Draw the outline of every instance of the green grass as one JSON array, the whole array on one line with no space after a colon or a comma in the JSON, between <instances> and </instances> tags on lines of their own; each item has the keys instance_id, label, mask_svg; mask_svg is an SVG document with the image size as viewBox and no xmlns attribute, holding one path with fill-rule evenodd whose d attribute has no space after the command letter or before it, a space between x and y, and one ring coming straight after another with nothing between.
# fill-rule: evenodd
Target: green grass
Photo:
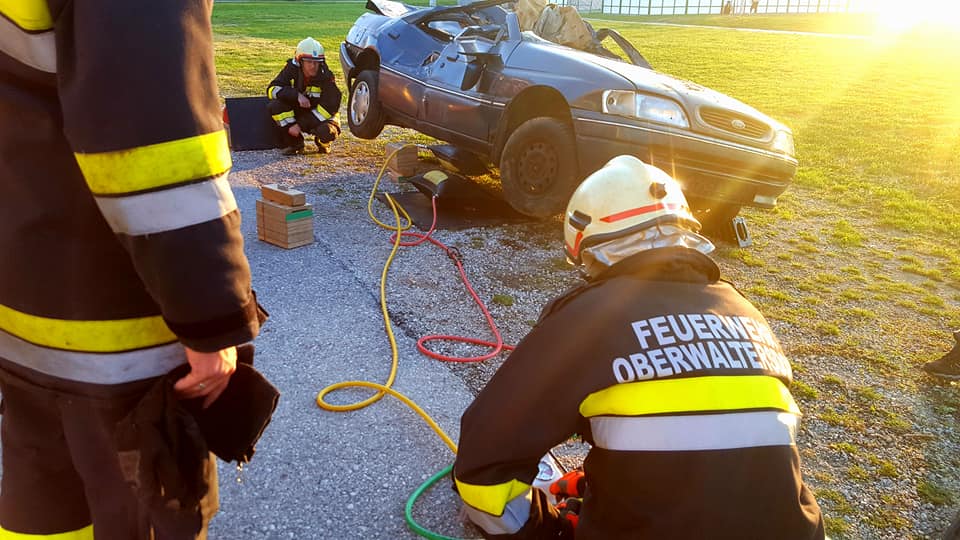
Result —
<instances>
[{"instance_id":1,"label":"green grass","mask_svg":"<svg viewBox=\"0 0 960 540\"><path fill-rule=\"evenodd\" d=\"M357 17L364 12L363 4L271 2L252 2L248 3L218 3L214 4L213 21L218 81L224 97L263 95L269 82L283 67L286 59L292 57L296 44L305 37L311 36L319 40L324 47L329 65L342 83L343 76L338 57L339 45Z\"/></svg>"},{"instance_id":2,"label":"green grass","mask_svg":"<svg viewBox=\"0 0 960 540\"><path fill-rule=\"evenodd\" d=\"M942 486L925 479L922 479L918 484L917 493L922 499L936 505L948 505L953 503L955 496Z\"/></svg>"}]
</instances>

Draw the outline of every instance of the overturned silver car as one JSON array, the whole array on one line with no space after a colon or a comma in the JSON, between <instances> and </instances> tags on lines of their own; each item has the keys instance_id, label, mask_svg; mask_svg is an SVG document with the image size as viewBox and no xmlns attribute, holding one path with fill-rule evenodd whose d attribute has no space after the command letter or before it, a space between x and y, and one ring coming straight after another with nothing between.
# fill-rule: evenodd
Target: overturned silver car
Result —
<instances>
[{"instance_id":1,"label":"overturned silver car","mask_svg":"<svg viewBox=\"0 0 960 540\"><path fill-rule=\"evenodd\" d=\"M582 179L617 154L632 154L671 173L682 182L688 199L705 225L728 223L743 205L771 208L793 179L797 167L791 129L746 104L708 88L655 71L631 44L614 31L588 29L594 39L587 51L559 45L522 28L508 0L488 0L460 6L421 8L386 0L371 0L340 46L340 57L349 88L348 121L352 133L361 138L377 138L386 123L411 128L477 154L499 168L504 195L515 210L541 218L562 212L570 195ZM626 61L600 44L608 37L618 44Z\"/></svg>"}]
</instances>

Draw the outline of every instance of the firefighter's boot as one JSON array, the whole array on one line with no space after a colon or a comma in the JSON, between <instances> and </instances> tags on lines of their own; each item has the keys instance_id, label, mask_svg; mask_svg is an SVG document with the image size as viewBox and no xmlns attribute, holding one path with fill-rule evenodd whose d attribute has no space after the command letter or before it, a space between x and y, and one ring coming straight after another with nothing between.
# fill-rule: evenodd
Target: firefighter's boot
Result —
<instances>
[{"instance_id":1,"label":"firefighter's boot","mask_svg":"<svg viewBox=\"0 0 960 540\"><path fill-rule=\"evenodd\" d=\"M938 360L926 363L923 367L924 371L937 377L950 380L960 380L960 330L954 331L954 336L956 343L951 351Z\"/></svg>"}]
</instances>

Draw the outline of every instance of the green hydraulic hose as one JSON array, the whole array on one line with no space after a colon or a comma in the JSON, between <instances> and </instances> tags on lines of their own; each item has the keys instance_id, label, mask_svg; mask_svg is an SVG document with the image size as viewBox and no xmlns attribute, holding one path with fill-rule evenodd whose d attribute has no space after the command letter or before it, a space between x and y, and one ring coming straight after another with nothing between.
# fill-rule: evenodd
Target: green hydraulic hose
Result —
<instances>
[{"instance_id":1,"label":"green hydraulic hose","mask_svg":"<svg viewBox=\"0 0 960 540\"><path fill-rule=\"evenodd\" d=\"M434 475L415 490L407 501L405 508L405 517L408 527L415 533L422 537L432 540L462 540L455 537L450 537L435 533L423 527L416 522L412 515L413 506L418 498L428 489L451 472L453 465L450 465L445 468Z\"/></svg>"}]
</instances>

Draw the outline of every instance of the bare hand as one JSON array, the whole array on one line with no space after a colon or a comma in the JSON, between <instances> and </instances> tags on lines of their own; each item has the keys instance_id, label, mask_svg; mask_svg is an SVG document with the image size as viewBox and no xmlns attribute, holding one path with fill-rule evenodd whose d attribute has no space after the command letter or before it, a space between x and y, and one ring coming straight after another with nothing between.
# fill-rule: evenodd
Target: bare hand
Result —
<instances>
[{"instance_id":1,"label":"bare hand","mask_svg":"<svg viewBox=\"0 0 960 540\"><path fill-rule=\"evenodd\" d=\"M175 383L174 388L182 399L205 397L202 408L206 408L214 402L227 387L231 375L235 372L237 359L236 348L232 347L209 353L195 351L189 348L185 347L188 362L191 367L191 371Z\"/></svg>"},{"instance_id":2,"label":"bare hand","mask_svg":"<svg viewBox=\"0 0 960 540\"><path fill-rule=\"evenodd\" d=\"M298 102L301 108L310 108L311 106L310 102L308 98L302 94L298 94Z\"/></svg>"},{"instance_id":3,"label":"bare hand","mask_svg":"<svg viewBox=\"0 0 960 540\"><path fill-rule=\"evenodd\" d=\"M297 137L301 136L302 132L301 127L297 124L292 124L288 129L288 134L292 137Z\"/></svg>"}]
</instances>

